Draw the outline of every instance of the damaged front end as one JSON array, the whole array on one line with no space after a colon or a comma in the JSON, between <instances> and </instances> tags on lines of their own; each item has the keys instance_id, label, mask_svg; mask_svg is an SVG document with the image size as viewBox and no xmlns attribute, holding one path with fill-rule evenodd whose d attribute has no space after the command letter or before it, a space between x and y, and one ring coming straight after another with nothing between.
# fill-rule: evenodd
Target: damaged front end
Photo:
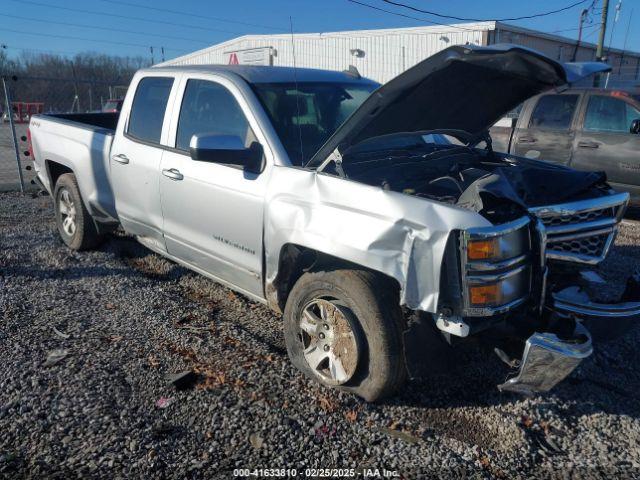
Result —
<instances>
[{"instance_id":1,"label":"damaged front end","mask_svg":"<svg viewBox=\"0 0 640 480\"><path fill-rule=\"evenodd\" d=\"M592 351L590 325L601 321L610 332L614 322L634 321L640 305L640 294L611 305L577 291L581 271L602 261L610 249L629 197L611 191L602 172L577 171L567 167L494 152L488 129L506 113L529 98L610 69L605 63L561 64L537 52L510 44L490 47L454 46L426 59L373 92L312 157L306 167L320 173L315 184L330 194L331 202L325 202L316 212L335 205L347 205L337 217L333 208L324 215L290 214L279 205L280 215L306 234L307 244L322 251L335 244L341 245L339 256L396 278L400 286L400 303L411 310L424 313L447 340L478 334L491 340L502 359L518 370L500 389L530 393L548 390L564 378ZM349 182L351 193L358 186L358 196L327 188L335 177ZM367 213L373 204L377 213L361 223L353 216L354 204ZM362 241L359 227L376 233L374 240ZM358 241L344 249L344 238ZM328 242L325 225L332 225ZM364 184L377 190L360 189Z\"/></svg>"},{"instance_id":2,"label":"damaged front end","mask_svg":"<svg viewBox=\"0 0 640 480\"><path fill-rule=\"evenodd\" d=\"M526 215L501 225L466 230L459 234L456 245L460 283L460 295L455 296L451 270L443 275L443 295L435 325L448 335L464 336L480 332L489 339L501 359L518 371L508 380L499 386L500 390L529 394L548 391L573 371L581 361L592 353L592 332L595 340L614 338L622 334L640 318L640 285L635 277L629 279L624 293L615 301L599 299L596 295L604 282L595 272L585 271L605 258L615 238L617 227L628 202L628 194L617 194L610 191L600 191L598 197L561 204L528 208Z\"/></svg>"}]
</instances>

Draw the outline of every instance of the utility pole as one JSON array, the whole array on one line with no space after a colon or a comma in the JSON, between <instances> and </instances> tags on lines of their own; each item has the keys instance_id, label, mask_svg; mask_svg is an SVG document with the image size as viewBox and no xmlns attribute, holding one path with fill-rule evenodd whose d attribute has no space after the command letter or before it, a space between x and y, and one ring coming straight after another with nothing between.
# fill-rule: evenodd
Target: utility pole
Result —
<instances>
[{"instance_id":1,"label":"utility pole","mask_svg":"<svg viewBox=\"0 0 640 480\"><path fill-rule=\"evenodd\" d=\"M610 63L613 69L613 59L610 58L611 45L615 28L619 19L621 7L622 7L622 0L618 0L615 9L615 14L613 22L610 33L610 39L609 43L605 57L608 63ZM604 88L608 88L609 79L610 79L611 72L607 72L606 77ZM622 59L619 60L622 61Z\"/></svg>"},{"instance_id":2,"label":"utility pole","mask_svg":"<svg viewBox=\"0 0 640 480\"><path fill-rule=\"evenodd\" d=\"M622 67L627 44L631 21L633 14L633 9L632 9L629 16L628 24L625 36L624 44L620 60L618 75L622 75Z\"/></svg>"},{"instance_id":3,"label":"utility pole","mask_svg":"<svg viewBox=\"0 0 640 480\"><path fill-rule=\"evenodd\" d=\"M596 53L596 61L603 61L603 51L606 31L608 12L609 0L603 0L602 13L600 29L599 36ZM600 82L600 74L597 74L594 79L594 86L599 88Z\"/></svg>"},{"instance_id":4,"label":"utility pole","mask_svg":"<svg viewBox=\"0 0 640 480\"><path fill-rule=\"evenodd\" d=\"M578 37L574 50L571 61L575 63L580 44L582 39L583 27L584 22L588 14L588 9L583 9L580 15L579 24L579 28Z\"/></svg>"}]
</instances>

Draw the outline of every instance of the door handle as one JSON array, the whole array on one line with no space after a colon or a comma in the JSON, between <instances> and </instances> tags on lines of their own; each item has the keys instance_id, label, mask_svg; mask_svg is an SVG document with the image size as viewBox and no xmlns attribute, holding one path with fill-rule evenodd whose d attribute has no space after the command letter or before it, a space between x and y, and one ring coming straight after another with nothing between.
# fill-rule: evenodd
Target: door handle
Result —
<instances>
[{"instance_id":1,"label":"door handle","mask_svg":"<svg viewBox=\"0 0 640 480\"><path fill-rule=\"evenodd\" d=\"M129 160L127 156L123 154L116 154L118 155L113 155L112 158L115 161L122 164L128 164L129 162Z\"/></svg>"},{"instance_id":2,"label":"door handle","mask_svg":"<svg viewBox=\"0 0 640 480\"><path fill-rule=\"evenodd\" d=\"M185 177L180 173L180 171L174 168L170 169L163 169L162 172L163 175L173 180L181 180Z\"/></svg>"},{"instance_id":3,"label":"door handle","mask_svg":"<svg viewBox=\"0 0 640 480\"><path fill-rule=\"evenodd\" d=\"M529 137L522 137L518 139L518 143L535 143L537 140L535 138Z\"/></svg>"},{"instance_id":4,"label":"door handle","mask_svg":"<svg viewBox=\"0 0 640 480\"><path fill-rule=\"evenodd\" d=\"M595 142L581 141L582 142L578 142L578 147L585 148L590 148L595 149L599 148L599 143Z\"/></svg>"}]
</instances>

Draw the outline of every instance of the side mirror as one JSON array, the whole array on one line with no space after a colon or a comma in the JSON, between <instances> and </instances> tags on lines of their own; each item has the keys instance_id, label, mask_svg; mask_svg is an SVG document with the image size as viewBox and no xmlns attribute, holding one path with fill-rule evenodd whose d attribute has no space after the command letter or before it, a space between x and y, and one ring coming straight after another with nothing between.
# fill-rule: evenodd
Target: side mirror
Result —
<instances>
[{"instance_id":1,"label":"side mirror","mask_svg":"<svg viewBox=\"0 0 640 480\"><path fill-rule=\"evenodd\" d=\"M231 135L220 135L203 133L193 135L190 141L190 155L193 160L210 162L243 167L245 171L258 174L262 172L264 168L264 158L262 145L258 142L254 142L247 148L240 137Z\"/></svg>"},{"instance_id":2,"label":"side mirror","mask_svg":"<svg viewBox=\"0 0 640 480\"><path fill-rule=\"evenodd\" d=\"M630 133L635 134L640 134L640 119L634 119L631 123L630 129Z\"/></svg>"}]
</instances>

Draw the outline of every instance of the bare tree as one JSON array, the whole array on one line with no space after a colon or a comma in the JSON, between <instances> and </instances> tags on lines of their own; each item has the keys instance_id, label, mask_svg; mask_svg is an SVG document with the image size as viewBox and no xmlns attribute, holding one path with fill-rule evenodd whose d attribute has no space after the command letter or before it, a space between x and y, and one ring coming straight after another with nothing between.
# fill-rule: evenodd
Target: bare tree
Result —
<instances>
[{"instance_id":1,"label":"bare tree","mask_svg":"<svg viewBox=\"0 0 640 480\"><path fill-rule=\"evenodd\" d=\"M136 70L149 66L148 60L141 57L121 57L88 52L78 54L71 58L58 55L24 53L16 58L9 58L4 51L0 51L0 73L5 77L18 79L9 82L13 100L24 102L43 102L45 111L87 111L100 109L105 101L113 96L121 96L125 88L115 88L127 86Z\"/></svg>"}]
</instances>

